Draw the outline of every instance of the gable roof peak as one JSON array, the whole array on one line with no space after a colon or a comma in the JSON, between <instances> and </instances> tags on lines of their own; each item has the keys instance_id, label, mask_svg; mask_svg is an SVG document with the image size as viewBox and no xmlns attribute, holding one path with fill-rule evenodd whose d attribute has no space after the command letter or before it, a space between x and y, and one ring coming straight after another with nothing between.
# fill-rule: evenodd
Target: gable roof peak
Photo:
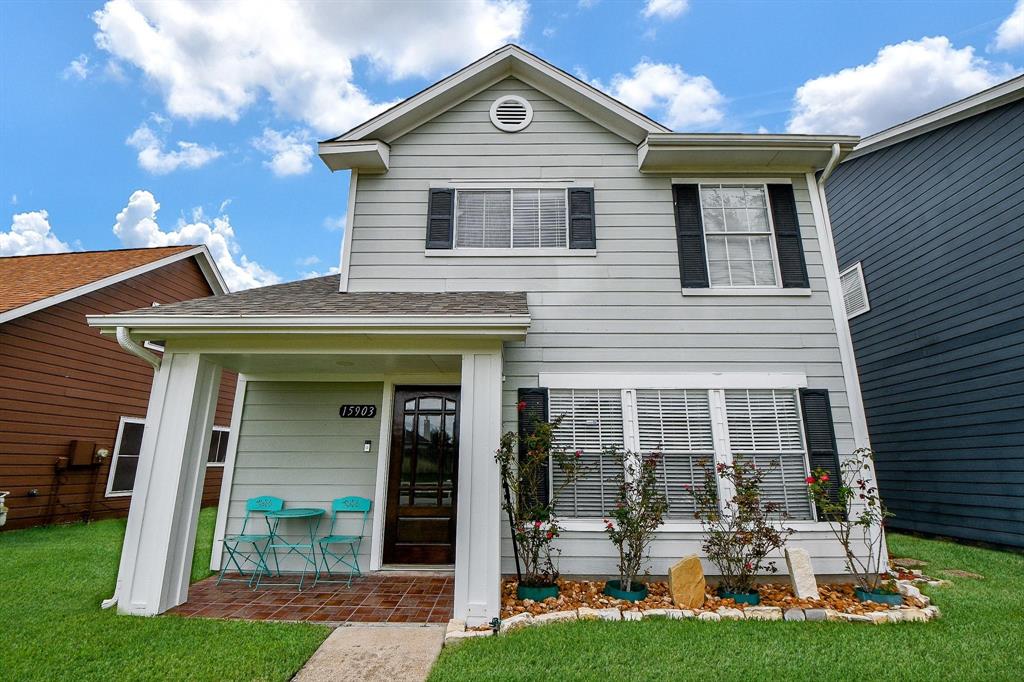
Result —
<instances>
[{"instance_id":1,"label":"gable roof peak","mask_svg":"<svg viewBox=\"0 0 1024 682\"><path fill-rule=\"evenodd\" d=\"M651 132L672 132L668 128L514 43L508 43L341 135L327 140L323 144L375 140L388 143L499 81L513 76L624 138L638 144Z\"/></svg>"}]
</instances>

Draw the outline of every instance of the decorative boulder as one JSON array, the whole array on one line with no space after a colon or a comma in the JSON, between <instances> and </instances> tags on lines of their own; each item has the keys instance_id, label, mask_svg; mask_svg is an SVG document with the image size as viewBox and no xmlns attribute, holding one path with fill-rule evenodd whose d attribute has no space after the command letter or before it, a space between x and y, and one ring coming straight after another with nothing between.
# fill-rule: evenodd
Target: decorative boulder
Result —
<instances>
[{"instance_id":1,"label":"decorative boulder","mask_svg":"<svg viewBox=\"0 0 1024 682\"><path fill-rule=\"evenodd\" d=\"M701 607L704 603L706 583L699 557L695 555L689 555L678 562L669 569L668 578L669 590L674 603L679 609L692 609Z\"/></svg>"},{"instance_id":2,"label":"decorative boulder","mask_svg":"<svg viewBox=\"0 0 1024 682\"><path fill-rule=\"evenodd\" d=\"M793 591L797 598L802 599L816 600L820 598L809 554L806 549L796 548L788 548L784 551Z\"/></svg>"}]
</instances>

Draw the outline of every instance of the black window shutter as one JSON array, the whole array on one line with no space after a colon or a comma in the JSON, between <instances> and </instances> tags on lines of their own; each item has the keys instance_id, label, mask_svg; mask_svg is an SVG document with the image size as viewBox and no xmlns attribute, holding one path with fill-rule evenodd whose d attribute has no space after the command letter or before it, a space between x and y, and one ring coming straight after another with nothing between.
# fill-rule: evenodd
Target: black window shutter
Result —
<instances>
[{"instance_id":1,"label":"black window shutter","mask_svg":"<svg viewBox=\"0 0 1024 682\"><path fill-rule=\"evenodd\" d=\"M569 220L569 249L596 249L596 234L594 208L594 188L568 188Z\"/></svg>"},{"instance_id":2,"label":"black window shutter","mask_svg":"<svg viewBox=\"0 0 1024 682\"><path fill-rule=\"evenodd\" d=\"M705 252L705 245L699 198L699 188L697 184L673 185L673 194L681 284L683 288L709 288L709 280Z\"/></svg>"},{"instance_id":3,"label":"black window shutter","mask_svg":"<svg viewBox=\"0 0 1024 682\"><path fill-rule=\"evenodd\" d=\"M829 491L832 502L839 502L838 489L841 483L841 473L829 395L826 389L803 388L799 392L808 450L809 467L812 472L819 469L826 471L830 479ZM819 508L819 518L822 513Z\"/></svg>"},{"instance_id":4,"label":"black window shutter","mask_svg":"<svg viewBox=\"0 0 1024 682\"><path fill-rule=\"evenodd\" d=\"M454 213L454 190L445 188L436 189L432 187L429 191L428 212L426 234L426 249L452 249L453 245Z\"/></svg>"},{"instance_id":5,"label":"black window shutter","mask_svg":"<svg viewBox=\"0 0 1024 682\"><path fill-rule=\"evenodd\" d=\"M518 392L518 401L524 407L518 411L518 431L520 439L520 457L526 454L524 439L531 434L538 423L548 421L548 388L520 388ZM538 488L542 499L538 501L545 504L549 501L548 478L548 465L546 464L537 471L541 479L538 483ZM534 501L525 501L529 504Z\"/></svg>"},{"instance_id":6,"label":"black window shutter","mask_svg":"<svg viewBox=\"0 0 1024 682\"><path fill-rule=\"evenodd\" d=\"M775 239L783 288L809 288L809 282L803 250L793 188L791 184L782 184L768 183L769 203L775 231Z\"/></svg>"}]
</instances>

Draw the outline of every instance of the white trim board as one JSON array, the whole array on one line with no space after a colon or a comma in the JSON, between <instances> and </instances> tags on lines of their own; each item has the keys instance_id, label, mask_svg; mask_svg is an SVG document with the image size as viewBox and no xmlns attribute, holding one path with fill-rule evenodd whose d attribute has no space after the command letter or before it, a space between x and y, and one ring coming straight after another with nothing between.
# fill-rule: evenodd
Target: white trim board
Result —
<instances>
[{"instance_id":1,"label":"white trim board","mask_svg":"<svg viewBox=\"0 0 1024 682\"><path fill-rule=\"evenodd\" d=\"M157 269L186 258L194 257L215 296L228 292L228 288L223 278L205 245L201 245L136 267L13 309L0 313L0 324L121 282Z\"/></svg>"},{"instance_id":2,"label":"white trim board","mask_svg":"<svg viewBox=\"0 0 1024 682\"><path fill-rule=\"evenodd\" d=\"M359 172L357 169L352 169L350 177L347 201L346 218L340 256L339 285L339 292L343 293L348 291L350 272L356 198Z\"/></svg>"},{"instance_id":3,"label":"white trim board","mask_svg":"<svg viewBox=\"0 0 1024 682\"><path fill-rule=\"evenodd\" d=\"M232 408L226 457L223 467L223 472L219 496L211 556L210 569L214 571L220 571L223 552L223 540L226 529L233 482L241 422L248 379L244 374L238 374Z\"/></svg>"},{"instance_id":4,"label":"white trim board","mask_svg":"<svg viewBox=\"0 0 1024 682\"><path fill-rule=\"evenodd\" d=\"M973 95L868 136L864 138L843 161L848 161L879 150L1013 102L1024 97L1024 74Z\"/></svg>"},{"instance_id":5,"label":"white trim board","mask_svg":"<svg viewBox=\"0 0 1024 682\"><path fill-rule=\"evenodd\" d=\"M650 375L626 373L543 373L539 373L539 385L546 388L585 389L599 388L616 389L730 389L793 389L808 387L807 376L802 373L703 373L661 374Z\"/></svg>"}]
</instances>

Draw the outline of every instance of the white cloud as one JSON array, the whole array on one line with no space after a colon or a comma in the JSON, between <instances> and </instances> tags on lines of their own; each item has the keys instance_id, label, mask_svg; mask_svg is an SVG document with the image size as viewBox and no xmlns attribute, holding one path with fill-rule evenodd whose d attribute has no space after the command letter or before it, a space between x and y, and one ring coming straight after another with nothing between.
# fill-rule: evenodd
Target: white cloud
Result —
<instances>
[{"instance_id":1,"label":"white cloud","mask_svg":"<svg viewBox=\"0 0 1024 682\"><path fill-rule=\"evenodd\" d=\"M1013 11L1001 24L998 28L991 49L1007 51L1024 48L1024 0L1018 0Z\"/></svg>"},{"instance_id":2,"label":"white cloud","mask_svg":"<svg viewBox=\"0 0 1024 682\"><path fill-rule=\"evenodd\" d=\"M296 262L297 265L307 267L320 263L320 257L315 255L311 255L306 257L297 259Z\"/></svg>"},{"instance_id":3,"label":"white cloud","mask_svg":"<svg viewBox=\"0 0 1024 682\"><path fill-rule=\"evenodd\" d=\"M345 227L347 216L343 214L337 217L329 216L324 219L323 224L324 228L330 231L343 231Z\"/></svg>"},{"instance_id":4,"label":"white cloud","mask_svg":"<svg viewBox=\"0 0 1024 682\"><path fill-rule=\"evenodd\" d=\"M687 74L679 65L659 63L644 60L635 65L630 75L618 74L613 78L608 92L617 99L660 120L673 129L686 129L714 127L721 122L724 116L722 109L725 99L707 77ZM598 87L602 87L599 82L594 82Z\"/></svg>"},{"instance_id":5,"label":"white cloud","mask_svg":"<svg viewBox=\"0 0 1024 682\"><path fill-rule=\"evenodd\" d=\"M577 7L581 9L590 9L599 4L600 0L578 0Z\"/></svg>"},{"instance_id":6,"label":"white cloud","mask_svg":"<svg viewBox=\"0 0 1024 682\"><path fill-rule=\"evenodd\" d=\"M18 201L18 196L16 193L11 195L10 201L11 205L17 205Z\"/></svg>"},{"instance_id":7,"label":"white cloud","mask_svg":"<svg viewBox=\"0 0 1024 682\"><path fill-rule=\"evenodd\" d=\"M252 140L253 147L272 157L263 164L271 170L276 176L281 177L305 174L312 169L313 148L309 141L310 137L308 131L295 131L287 134L265 127L261 136Z\"/></svg>"},{"instance_id":8,"label":"white cloud","mask_svg":"<svg viewBox=\"0 0 1024 682\"><path fill-rule=\"evenodd\" d=\"M205 217L201 209L194 209L191 223L179 218L176 230L165 231L159 227L156 215L160 205L149 191L137 190L130 197L126 206L117 214L113 232L125 247L149 247L194 244L206 244L209 249L229 288L233 291L278 283L282 280L274 273L242 254L228 215L222 214L209 220Z\"/></svg>"},{"instance_id":9,"label":"white cloud","mask_svg":"<svg viewBox=\"0 0 1024 682\"><path fill-rule=\"evenodd\" d=\"M647 0L642 13L645 18L651 18L656 17L660 19L670 20L681 16L688 8L688 0Z\"/></svg>"},{"instance_id":10,"label":"white cloud","mask_svg":"<svg viewBox=\"0 0 1024 682\"><path fill-rule=\"evenodd\" d=\"M300 272L300 279L308 279L339 274L341 268L337 266L331 266L325 271L321 271L313 270Z\"/></svg>"},{"instance_id":11,"label":"white cloud","mask_svg":"<svg viewBox=\"0 0 1024 682\"><path fill-rule=\"evenodd\" d=\"M177 150L165 151L164 140L144 121L127 139L125 143L137 150L139 166L150 173L159 174L166 174L181 168L193 169L201 167L221 156L222 152L213 147L204 147L195 142L177 141ZM164 121L158 116L153 119L159 124Z\"/></svg>"},{"instance_id":12,"label":"white cloud","mask_svg":"<svg viewBox=\"0 0 1024 682\"><path fill-rule=\"evenodd\" d=\"M972 47L954 48L948 38L940 35L883 47L871 63L846 69L807 81L796 90L793 113L788 123L788 132L795 133L870 134L985 89L1012 75L1010 67L994 65L975 55Z\"/></svg>"},{"instance_id":13,"label":"white cloud","mask_svg":"<svg viewBox=\"0 0 1024 682\"><path fill-rule=\"evenodd\" d=\"M89 57L85 54L80 54L77 58L71 61L62 73L63 79L68 80L74 78L79 80L83 80L87 78L91 71L89 64Z\"/></svg>"},{"instance_id":14,"label":"white cloud","mask_svg":"<svg viewBox=\"0 0 1024 682\"><path fill-rule=\"evenodd\" d=\"M51 230L46 209L13 215L10 230L6 232L0 232L0 256L12 256L47 253L57 253L71 251L70 245L60 240Z\"/></svg>"},{"instance_id":15,"label":"white cloud","mask_svg":"<svg viewBox=\"0 0 1024 682\"><path fill-rule=\"evenodd\" d=\"M320 133L338 134L370 117L391 103L374 101L355 83L354 61L366 59L373 70L390 79L436 75L444 69L460 67L520 35L529 9L526 0L484 0L417 2L354 0L345 3L272 1L260 3L258 12L245 3L213 3L194 0L139 4L126 0L111 0L93 14L97 46L116 59L136 66L162 92L169 113L190 119L209 118L236 121L244 110L266 95L280 114L305 122Z\"/></svg>"}]
</instances>

